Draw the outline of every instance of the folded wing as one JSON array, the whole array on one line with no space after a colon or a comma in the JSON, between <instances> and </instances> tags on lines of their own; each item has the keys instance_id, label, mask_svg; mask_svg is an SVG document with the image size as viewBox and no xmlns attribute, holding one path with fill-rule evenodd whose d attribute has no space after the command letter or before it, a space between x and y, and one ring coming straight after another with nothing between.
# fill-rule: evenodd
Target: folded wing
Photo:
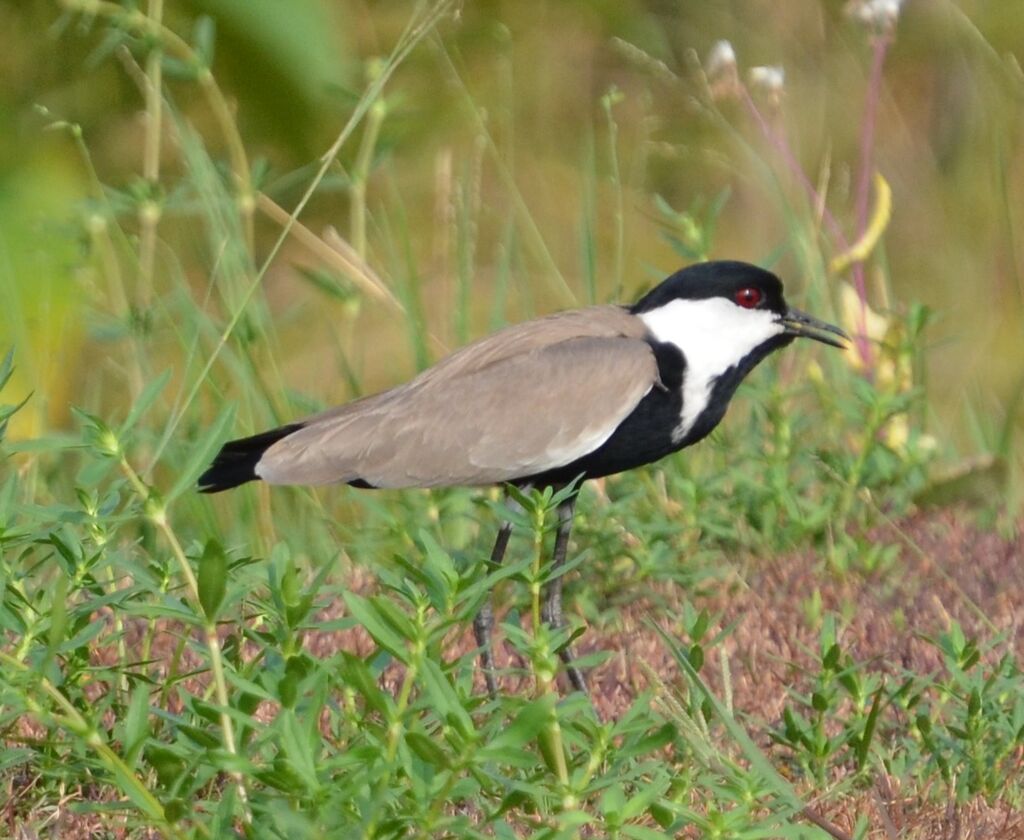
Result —
<instances>
[{"instance_id":1,"label":"folded wing","mask_svg":"<svg viewBox=\"0 0 1024 840\"><path fill-rule=\"evenodd\" d=\"M655 357L636 320L617 307L597 307L518 325L457 352L405 385L311 418L299 429L270 446L255 465L258 476L272 483L299 484L362 482L381 488L480 485L511 481L568 464L602 445L659 380Z\"/></svg>"}]
</instances>

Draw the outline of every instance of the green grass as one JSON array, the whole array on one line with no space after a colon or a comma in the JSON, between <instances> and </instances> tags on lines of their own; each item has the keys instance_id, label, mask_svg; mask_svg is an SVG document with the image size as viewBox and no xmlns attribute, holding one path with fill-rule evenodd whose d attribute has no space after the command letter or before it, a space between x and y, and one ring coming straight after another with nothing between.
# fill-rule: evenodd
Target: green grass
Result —
<instances>
[{"instance_id":1,"label":"green grass","mask_svg":"<svg viewBox=\"0 0 1024 840\"><path fill-rule=\"evenodd\" d=\"M640 195L674 260L719 255L716 237L732 195L718 191L682 210L630 174L643 164L617 152L639 93L598 96L575 174L581 195L572 248L545 232L520 188L509 138L515 115L488 115L449 36L448 6L416 4L383 60L371 62L327 153L300 172L264 176L210 67L211 28L175 29L152 1L145 13L69 0L63 8L95 13L89 38L102 57L126 47L136 73L166 95L143 97L149 120L142 178L116 188L92 179L77 217L82 320L112 361L77 390L73 428L2 441L34 404L0 407L0 444L11 470L0 486L0 779L11 795L7 821L43 830L52 804L64 801L79 824L173 837L672 837L866 837L878 823L857 814L881 777L897 780L923 804L1021 809L1024 684L1013 641L979 618L984 635L969 639L956 621L925 640L943 665L923 674L895 662L859 661L841 631L856 602L827 608L812 598L803 607L820 640L795 673L775 720L735 707L731 696L736 623L705 611L706 592L742 582L752 566L792 553L807 557L822 580L899 580L900 517L936 486L933 465L956 451L925 433L929 400L920 375L931 315L921 306L894 307L867 374L846 356L800 345L754 373L721 429L695 450L583 491L569 566L569 598L599 638L626 627L621 613L640 598L675 670L658 673L632 663L644 686L613 716L558 687L558 652L583 624L555 634L537 620L556 500L540 492L525 498L507 563L493 570L484 561L503 509L495 491L378 492L250 487L211 499L194 493L195 480L223 440L287 420L427 364L441 352L493 326L550 308L549 300L629 298L638 270L625 208ZM453 158L428 250L413 219L423 206L402 186L401 135L389 133L392 115L423 90L403 70L412 55L432 52L472 126L468 154ZM839 251L789 170L708 100L703 103L763 179L759 213L786 221L762 262L792 261L806 269L808 310L839 312L838 279L826 267ZM276 291L272 280L295 256L292 235L316 202L347 206L350 250ZM493 589L511 656L497 701L483 694L466 628ZM979 428L977 445L1012 464L1012 409L1001 428ZM94 152L79 126L52 118L93 174ZM291 210L289 222L266 229L256 192ZM30 350L18 345L0 369L8 400L12 372ZM867 267L886 280L884 246L876 243ZM204 117L179 107L196 90L203 95ZM967 485L992 476L967 469Z\"/></svg>"}]
</instances>

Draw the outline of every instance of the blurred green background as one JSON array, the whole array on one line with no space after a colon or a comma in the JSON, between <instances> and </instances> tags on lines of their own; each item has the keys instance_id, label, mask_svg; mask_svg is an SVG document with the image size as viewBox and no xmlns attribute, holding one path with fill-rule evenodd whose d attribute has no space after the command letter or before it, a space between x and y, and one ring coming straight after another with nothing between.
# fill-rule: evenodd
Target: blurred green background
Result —
<instances>
[{"instance_id":1,"label":"blurred green background","mask_svg":"<svg viewBox=\"0 0 1024 840\"><path fill-rule=\"evenodd\" d=\"M684 261L664 233L695 224L710 257L769 262L785 277L791 299L805 303L814 269L797 245L809 218L806 197L738 101L709 102L698 65L718 38L733 42L742 73L756 64L785 67L785 89L779 108L763 105L850 238L854 238L852 190L870 57L869 37L837 0L773 0L606 2L510 0L462 4L415 49L388 84L366 185L366 262L402 299L408 314L369 298L294 237L287 241L263 279L256 304L277 324L266 398L290 389L274 409L284 419L307 401L336 401L401 380L426 361L502 322L594 299L627 299ZM175 195L177 182L196 175L173 127L192 126L215 161L226 159L224 140L195 80L165 68L169 108L161 151L159 232L154 277L144 289L132 260L143 165L144 85L138 54L119 42L107 21L69 14L56 1L22 0L0 4L0 346L16 347L18 374L6 397L33 399L11 426L13 439L66 427L71 404L122 414L140 382L168 367L184 382L197 375L200 360L184 357L174 324L175 295L207 296L220 255L189 195ZM1024 152L1021 147L1024 84L1016 58L1024 48L1024 4L908 0L885 66L875 151L877 167L893 189L893 218L867 272L873 307L924 303L936 312L926 350L927 425L939 441L967 454L1002 425L1024 382ZM165 25L213 57L213 73L232 107L258 186L289 212L414 8L414 3L298 0L165 0ZM349 237L353 230L351 181L365 124L348 143L300 220L315 235L331 224ZM258 212L254 248L256 266L268 255L280 227ZM236 399L229 357L213 369L218 398ZM839 295L819 281L811 299L826 317ZM103 251L110 207L128 238ZM409 341L408 318L420 319L422 342ZM139 339L148 343L146 366L135 369ZM694 216L669 218L666 205Z\"/></svg>"}]
</instances>

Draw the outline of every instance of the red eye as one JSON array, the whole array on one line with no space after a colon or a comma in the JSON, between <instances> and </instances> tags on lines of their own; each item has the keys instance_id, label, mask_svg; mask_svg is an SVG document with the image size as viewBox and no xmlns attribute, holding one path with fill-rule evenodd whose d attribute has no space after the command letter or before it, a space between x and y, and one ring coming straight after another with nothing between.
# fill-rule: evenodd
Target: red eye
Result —
<instances>
[{"instance_id":1,"label":"red eye","mask_svg":"<svg viewBox=\"0 0 1024 840\"><path fill-rule=\"evenodd\" d=\"M744 308L755 308L761 303L763 296L761 290L753 287L747 287L739 290L735 293L734 298L736 304Z\"/></svg>"}]
</instances>

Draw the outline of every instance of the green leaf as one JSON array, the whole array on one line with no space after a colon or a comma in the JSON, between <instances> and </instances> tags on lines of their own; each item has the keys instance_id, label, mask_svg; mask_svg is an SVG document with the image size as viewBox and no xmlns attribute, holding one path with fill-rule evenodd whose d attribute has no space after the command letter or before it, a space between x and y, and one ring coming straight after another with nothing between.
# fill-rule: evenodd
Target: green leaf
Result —
<instances>
[{"instance_id":1,"label":"green leaf","mask_svg":"<svg viewBox=\"0 0 1024 840\"><path fill-rule=\"evenodd\" d=\"M627 825L622 827L621 831L626 837L635 838L635 840L666 840L668 835L651 828L639 825Z\"/></svg>"},{"instance_id":2,"label":"green leaf","mask_svg":"<svg viewBox=\"0 0 1024 840\"><path fill-rule=\"evenodd\" d=\"M662 796L668 785L666 777L659 777L651 780L641 787L638 793L629 799L622 811L622 815L625 820L632 820L646 812L653 802Z\"/></svg>"},{"instance_id":3,"label":"green leaf","mask_svg":"<svg viewBox=\"0 0 1024 840\"><path fill-rule=\"evenodd\" d=\"M621 823L623 810L626 803L625 793L620 785L611 785L604 793L601 798L600 809L607 817L612 819L616 823Z\"/></svg>"},{"instance_id":4,"label":"green leaf","mask_svg":"<svg viewBox=\"0 0 1024 840\"><path fill-rule=\"evenodd\" d=\"M193 28L193 34L192 41L195 53L205 67L209 68L213 65L215 50L216 28L214 20L206 15L202 15L197 18Z\"/></svg>"},{"instance_id":5,"label":"green leaf","mask_svg":"<svg viewBox=\"0 0 1024 840\"><path fill-rule=\"evenodd\" d=\"M369 668L362 659L346 651L340 651L341 662L337 665L338 673L345 686L351 689L360 696L369 708L385 717L390 715L392 701L390 696L381 691Z\"/></svg>"},{"instance_id":6,"label":"green leaf","mask_svg":"<svg viewBox=\"0 0 1024 840\"><path fill-rule=\"evenodd\" d=\"M167 820L172 824L187 818L193 811L193 806L178 797L164 802L164 813Z\"/></svg>"},{"instance_id":7,"label":"green leaf","mask_svg":"<svg viewBox=\"0 0 1024 840\"><path fill-rule=\"evenodd\" d=\"M246 708L244 704L262 700L276 702L279 698L255 682L246 678L233 669L226 669L225 678L232 686L244 693L236 704L243 712L252 710Z\"/></svg>"},{"instance_id":8,"label":"green leaf","mask_svg":"<svg viewBox=\"0 0 1024 840\"><path fill-rule=\"evenodd\" d=\"M406 648L407 640L403 639L389 624L381 613L377 605L357 594L352 592L344 592L343 598L349 611L360 623L377 643L382 648L404 664L408 664L408 652Z\"/></svg>"},{"instance_id":9,"label":"green leaf","mask_svg":"<svg viewBox=\"0 0 1024 840\"><path fill-rule=\"evenodd\" d=\"M13 373L13 366L14 350L12 346L8 351L0 365L0 389L4 388Z\"/></svg>"},{"instance_id":10,"label":"green leaf","mask_svg":"<svg viewBox=\"0 0 1024 840\"><path fill-rule=\"evenodd\" d=\"M451 765L447 755L441 747L425 734L413 730L405 734L405 740L411 751L426 763L439 768L447 768Z\"/></svg>"},{"instance_id":11,"label":"green leaf","mask_svg":"<svg viewBox=\"0 0 1024 840\"><path fill-rule=\"evenodd\" d=\"M524 706L510 725L503 730L477 753L482 760L490 760L520 766L530 766L535 762L524 754L523 748L526 744L535 740L540 732L551 720L556 697L552 694L546 694Z\"/></svg>"},{"instance_id":12,"label":"green leaf","mask_svg":"<svg viewBox=\"0 0 1024 840\"><path fill-rule=\"evenodd\" d=\"M69 653L85 647L89 642L98 637L105 631L107 623L105 619L101 617L88 623L73 636L59 646L58 652L62 654Z\"/></svg>"},{"instance_id":13,"label":"green leaf","mask_svg":"<svg viewBox=\"0 0 1024 840\"><path fill-rule=\"evenodd\" d=\"M281 704L286 708L294 708L298 694L298 685L305 676L308 669L304 659L300 656L291 656L285 667L285 672L278 684L278 691Z\"/></svg>"},{"instance_id":14,"label":"green leaf","mask_svg":"<svg viewBox=\"0 0 1024 840\"><path fill-rule=\"evenodd\" d=\"M8 422L11 417L27 404L32 395L30 392L20 403L9 405L0 405L0 440L4 439Z\"/></svg>"},{"instance_id":15,"label":"green leaf","mask_svg":"<svg viewBox=\"0 0 1024 840\"><path fill-rule=\"evenodd\" d=\"M710 624L710 614L706 609L702 609L690 629L689 634L694 643L699 643L705 634Z\"/></svg>"},{"instance_id":16,"label":"green leaf","mask_svg":"<svg viewBox=\"0 0 1024 840\"><path fill-rule=\"evenodd\" d=\"M48 658L58 650L64 640L67 627L67 604L66 599L68 583L68 577L62 572L58 572L55 582L50 617L50 624L48 636Z\"/></svg>"},{"instance_id":17,"label":"green leaf","mask_svg":"<svg viewBox=\"0 0 1024 840\"><path fill-rule=\"evenodd\" d=\"M294 710L287 709L282 711L278 718L281 724L281 744L290 766L304 782L309 792L314 792L319 789L320 783L316 770L316 750L311 740L309 727L305 727L298 721Z\"/></svg>"},{"instance_id":18,"label":"green leaf","mask_svg":"<svg viewBox=\"0 0 1024 840\"><path fill-rule=\"evenodd\" d=\"M185 760L172 750L160 745L154 744L147 747L144 752L145 761L153 768L156 773L158 784L165 788L170 788L185 770L186 764Z\"/></svg>"},{"instance_id":19,"label":"green leaf","mask_svg":"<svg viewBox=\"0 0 1024 840\"><path fill-rule=\"evenodd\" d=\"M876 692L862 733L857 740L855 751L856 762L858 770L863 769L866 763L870 745L874 735L881 708L883 689L879 688Z\"/></svg>"},{"instance_id":20,"label":"green leaf","mask_svg":"<svg viewBox=\"0 0 1024 840\"><path fill-rule=\"evenodd\" d=\"M471 717L460 700L450 681L435 661L429 658L424 658L419 667L424 688L431 701L435 711L441 719L449 721L459 732L462 737L469 739L476 737L476 731Z\"/></svg>"},{"instance_id":21,"label":"green leaf","mask_svg":"<svg viewBox=\"0 0 1024 840\"><path fill-rule=\"evenodd\" d=\"M141 682L134 689L124 720L124 742L123 746L125 762L133 769L149 735L148 715L149 707L149 686Z\"/></svg>"},{"instance_id":22,"label":"green leaf","mask_svg":"<svg viewBox=\"0 0 1024 840\"><path fill-rule=\"evenodd\" d=\"M664 804L655 802L651 805L649 809L650 814L661 827L666 829L674 822L674 816L672 810Z\"/></svg>"},{"instance_id":23,"label":"green leaf","mask_svg":"<svg viewBox=\"0 0 1024 840\"><path fill-rule=\"evenodd\" d=\"M674 739L677 733L676 726L668 721L653 733L646 736L632 744L625 744L617 751L617 757L621 760L628 760L653 753L661 749Z\"/></svg>"},{"instance_id":24,"label":"green leaf","mask_svg":"<svg viewBox=\"0 0 1024 840\"><path fill-rule=\"evenodd\" d=\"M406 613L389 597L377 595L370 598L372 604L382 618L394 632L409 642L424 641L421 637L421 632ZM395 589L404 597L407 592L403 589ZM385 574L382 569L381 575Z\"/></svg>"},{"instance_id":25,"label":"green leaf","mask_svg":"<svg viewBox=\"0 0 1024 840\"><path fill-rule=\"evenodd\" d=\"M172 373L171 369L167 369L159 376L147 385L134 403L125 420L121 425L117 435L122 438L137 423L140 418L152 405L169 380Z\"/></svg>"},{"instance_id":26,"label":"green leaf","mask_svg":"<svg viewBox=\"0 0 1024 840\"><path fill-rule=\"evenodd\" d=\"M191 456L180 471L178 480L164 498L169 503L185 490L192 487L201 473L212 459L215 450L226 436L225 430L230 426L234 419L236 406L232 403L225 406L221 411L202 439L194 445Z\"/></svg>"},{"instance_id":27,"label":"green leaf","mask_svg":"<svg viewBox=\"0 0 1024 840\"><path fill-rule=\"evenodd\" d=\"M343 275L320 268L299 268L299 276L306 280L318 290L339 301L346 302L359 298L359 294L353 285L347 282Z\"/></svg>"},{"instance_id":28,"label":"green leaf","mask_svg":"<svg viewBox=\"0 0 1024 840\"><path fill-rule=\"evenodd\" d=\"M439 612L445 611L459 581L459 575L449 555L436 541L431 534L424 529L418 534L426 553L421 569L432 604Z\"/></svg>"},{"instance_id":29,"label":"green leaf","mask_svg":"<svg viewBox=\"0 0 1024 840\"><path fill-rule=\"evenodd\" d=\"M208 539L198 564L198 590L200 602L206 616L211 622L215 620L217 612L225 596L227 576L227 557L221 545L215 539Z\"/></svg>"},{"instance_id":30,"label":"green leaf","mask_svg":"<svg viewBox=\"0 0 1024 840\"><path fill-rule=\"evenodd\" d=\"M179 731L201 748L211 749L219 746L220 742L218 738L206 729L184 724L179 724Z\"/></svg>"}]
</instances>

